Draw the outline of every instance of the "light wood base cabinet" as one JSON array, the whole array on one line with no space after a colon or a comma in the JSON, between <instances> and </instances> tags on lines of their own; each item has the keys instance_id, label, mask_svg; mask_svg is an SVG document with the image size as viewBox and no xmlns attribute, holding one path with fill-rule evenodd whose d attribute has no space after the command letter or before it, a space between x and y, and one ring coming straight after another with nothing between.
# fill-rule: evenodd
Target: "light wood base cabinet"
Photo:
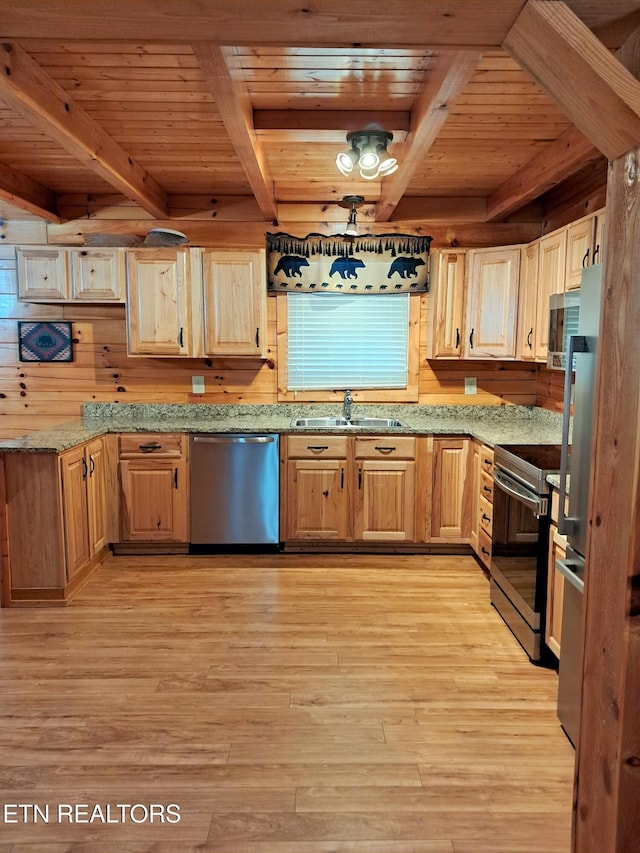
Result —
<instances>
[{"instance_id":1,"label":"light wood base cabinet","mask_svg":"<svg viewBox=\"0 0 640 853\"><path fill-rule=\"evenodd\" d=\"M344 436L305 436L289 436L286 443L287 486L283 503L285 540L289 541L382 542L415 542L415 467L416 439L405 436L352 437Z\"/></svg>"},{"instance_id":2,"label":"light wood base cabinet","mask_svg":"<svg viewBox=\"0 0 640 853\"><path fill-rule=\"evenodd\" d=\"M119 468L121 491L121 542L160 542L187 543L189 538L188 436L176 434L136 434L120 436L120 459Z\"/></svg>"},{"instance_id":3,"label":"light wood base cabinet","mask_svg":"<svg viewBox=\"0 0 640 853\"><path fill-rule=\"evenodd\" d=\"M113 480L111 472L115 436L104 436L64 453L9 453L4 455L5 504L7 540L3 580L5 604L65 604L84 583L106 552L111 534L115 496L111 491Z\"/></svg>"},{"instance_id":4,"label":"light wood base cabinet","mask_svg":"<svg viewBox=\"0 0 640 853\"><path fill-rule=\"evenodd\" d=\"M550 529L548 569L545 631L545 641L550 650L560 659L561 649L562 612L563 606L564 588L565 578L556 568L556 561L566 559L566 537L559 534L556 525L552 524Z\"/></svg>"},{"instance_id":5,"label":"light wood base cabinet","mask_svg":"<svg viewBox=\"0 0 640 853\"><path fill-rule=\"evenodd\" d=\"M431 484L430 509L427 513L426 541L437 543L469 543L471 535L474 481L471 453L472 440L468 437L428 437L426 441L430 458Z\"/></svg>"}]
</instances>

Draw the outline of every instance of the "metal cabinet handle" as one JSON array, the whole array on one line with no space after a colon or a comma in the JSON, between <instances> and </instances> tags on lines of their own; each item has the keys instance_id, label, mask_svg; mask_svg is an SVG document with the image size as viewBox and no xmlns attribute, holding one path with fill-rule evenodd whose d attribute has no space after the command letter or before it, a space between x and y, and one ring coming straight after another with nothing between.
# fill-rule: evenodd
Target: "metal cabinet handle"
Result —
<instances>
[{"instance_id":1,"label":"metal cabinet handle","mask_svg":"<svg viewBox=\"0 0 640 853\"><path fill-rule=\"evenodd\" d=\"M598 244L595 248L593 252L592 260L592 264L594 265L598 263L597 259L599 255L600 249L600 245Z\"/></svg>"},{"instance_id":2,"label":"metal cabinet handle","mask_svg":"<svg viewBox=\"0 0 640 853\"><path fill-rule=\"evenodd\" d=\"M389 447L385 446L375 446L374 449L379 452L382 453L388 454L392 452L396 451L396 447L394 446Z\"/></svg>"},{"instance_id":3,"label":"metal cabinet handle","mask_svg":"<svg viewBox=\"0 0 640 853\"><path fill-rule=\"evenodd\" d=\"M583 255L582 263L582 267L583 269L587 267L589 259L590 251L591 250L587 249L584 256Z\"/></svg>"},{"instance_id":4,"label":"metal cabinet handle","mask_svg":"<svg viewBox=\"0 0 640 853\"><path fill-rule=\"evenodd\" d=\"M162 449L162 445L157 443L152 443L148 444L143 444L139 445L139 450L143 452L143 453L147 453L152 452L156 450Z\"/></svg>"},{"instance_id":5,"label":"metal cabinet handle","mask_svg":"<svg viewBox=\"0 0 640 853\"><path fill-rule=\"evenodd\" d=\"M258 348L260 339L259 334L260 331L258 326L258 328L256 328L255 342L256 348Z\"/></svg>"},{"instance_id":6,"label":"metal cabinet handle","mask_svg":"<svg viewBox=\"0 0 640 853\"><path fill-rule=\"evenodd\" d=\"M490 556L490 551L489 551L483 546L481 549L481 551L484 555L489 556Z\"/></svg>"},{"instance_id":7,"label":"metal cabinet handle","mask_svg":"<svg viewBox=\"0 0 640 853\"><path fill-rule=\"evenodd\" d=\"M358 489L362 489L362 468L358 468Z\"/></svg>"},{"instance_id":8,"label":"metal cabinet handle","mask_svg":"<svg viewBox=\"0 0 640 853\"><path fill-rule=\"evenodd\" d=\"M470 333L469 340L470 348L473 349L473 341L475 329L473 328L472 328Z\"/></svg>"},{"instance_id":9,"label":"metal cabinet handle","mask_svg":"<svg viewBox=\"0 0 640 853\"><path fill-rule=\"evenodd\" d=\"M183 327L180 327L178 339L179 347L183 349L184 343L184 331Z\"/></svg>"},{"instance_id":10,"label":"metal cabinet handle","mask_svg":"<svg viewBox=\"0 0 640 853\"><path fill-rule=\"evenodd\" d=\"M490 494L493 492L492 488L486 485L484 485L483 488L484 491Z\"/></svg>"},{"instance_id":11,"label":"metal cabinet handle","mask_svg":"<svg viewBox=\"0 0 640 853\"><path fill-rule=\"evenodd\" d=\"M341 474L340 487L341 491L344 487L344 467L341 468Z\"/></svg>"},{"instance_id":12,"label":"metal cabinet handle","mask_svg":"<svg viewBox=\"0 0 640 853\"><path fill-rule=\"evenodd\" d=\"M178 489L178 470L177 466L174 470L174 485L175 489Z\"/></svg>"},{"instance_id":13,"label":"metal cabinet handle","mask_svg":"<svg viewBox=\"0 0 640 853\"><path fill-rule=\"evenodd\" d=\"M322 446L318 445L316 446L308 445L307 448L309 451L316 452L321 452L329 449L327 445Z\"/></svg>"},{"instance_id":14,"label":"metal cabinet handle","mask_svg":"<svg viewBox=\"0 0 640 853\"><path fill-rule=\"evenodd\" d=\"M527 336L527 344L530 349L532 349L532 341L533 327L532 327L529 332Z\"/></svg>"},{"instance_id":15,"label":"metal cabinet handle","mask_svg":"<svg viewBox=\"0 0 640 853\"><path fill-rule=\"evenodd\" d=\"M459 328L456 328L456 339L455 348L458 349L460 345L460 332Z\"/></svg>"},{"instance_id":16,"label":"metal cabinet handle","mask_svg":"<svg viewBox=\"0 0 640 853\"><path fill-rule=\"evenodd\" d=\"M83 457L81 461L82 461L82 479L86 481L87 475L87 471L88 471L86 459Z\"/></svg>"},{"instance_id":17,"label":"metal cabinet handle","mask_svg":"<svg viewBox=\"0 0 640 853\"><path fill-rule=\"evenodd\" d=\"M90 463L89 476L92 477L94 473L95 469L95 462L92 455L89 456Z\"/></svg>"},{"instance_id":18,"label":"metal cabinet handle","mask_svg":"<svg viewBox=\"0 0 640 853\"><path fill-rule=\"evenodd\" d=\"M483 512L481 518L485 521L490 521L491 519L490 517L486 515L487 514Z\"/></svg>"}]
</instances>

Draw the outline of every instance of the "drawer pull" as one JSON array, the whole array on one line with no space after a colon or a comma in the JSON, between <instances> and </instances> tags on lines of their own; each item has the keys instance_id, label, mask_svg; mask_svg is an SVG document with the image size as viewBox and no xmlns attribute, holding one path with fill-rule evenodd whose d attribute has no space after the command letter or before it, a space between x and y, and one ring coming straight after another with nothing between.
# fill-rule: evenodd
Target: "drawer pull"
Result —
<instances>
[{"instance_id":1,"label":"drawer pull","mask_svg":"<svg viewBox=\"0 0 640 853\"><path fill-rule=\"evenodd\" d=\"M483 512L481 518L482 516L482 520L487 521L487 522L491 520L490 517L486 515L487 514Z\"/></svg>"},{"instance_id":2,"label":"drawer pull","mask_svg":"<svg viewBox=\"0 0 640 853\"><path fill-rule=\"evenodd\" d=\"M162 449L162 445L157 443L152 443L148 444L143 444L139 445L139 450L145 453L152 452L156 450Z\"/></svg>"},{"instance_id":3,"label":"drawer pull","mask_svg":"<svg viewBox=\"0 0 640 853\"><path fill-rule=\"evenodd\" d=\"M493 490L492 487L485 485L484 484L483 489L484 491L488 493L492 493Z\"/></svg>"},{"instance_id":4,"label":"drawer pull","mask_svg":"<svg viewBox=\"0 0 640 853\"><path fill-rule=\"evenodd\" d=\"M481 548L481 552L486 556L490 556L490 551L488 551L484 546Z\"/></svg>"},{"instance_id":5,"label":"drawer pull","mask_svg":"<svg viewBox=\"0 0 640 853\"><path fill-rule=\"evenodd\" d=\"M308 445L307 448L309 451L316 452L321 452L325 450L328 450L328 445L320 446L314 446Z\"/></svg>"},{"instance_id":6,"label":"drawer pull","mask_svg":"<svg viewBox=\"0 0 640 853\"><path fill-rule=\"evenodd\" d=\"M389 447L383 446L375 446L375 450L381 453L387 453L387 454L395 451L397 447L393 446Z\"/></svg>"},{"instance_id":7,"label":"drawer pull","mask_svg":"<svg viewBox=\"0 0 640 853\"><path fill-rule=\"evenodd\" d=\"M345 475L344 467L341 468L341 473L340 488L341 490L344 489L344 473Z\"/></svg>"},{"instance_id":8,"label":"drawer pull","mask_svg":"<svg viewBox=\"0 0 640 853\"><path fill-rule=\"evenodd\" d=\"M484 459L484 464L487 465L492 465L492 460L487 458Z\"/></svg>"}]
</instances>

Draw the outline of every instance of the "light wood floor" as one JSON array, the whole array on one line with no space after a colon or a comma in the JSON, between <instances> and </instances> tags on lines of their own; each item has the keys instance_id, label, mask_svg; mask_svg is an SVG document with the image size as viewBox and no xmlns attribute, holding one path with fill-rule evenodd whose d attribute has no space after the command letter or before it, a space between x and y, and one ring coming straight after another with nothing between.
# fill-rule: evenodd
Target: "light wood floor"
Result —
<instances>
[{"instance_id":1,"label":"light wood floor","mask_svg":"<svg viewBox=\"0 0 640 853\"><path fill-rule=\"evenodd\" d=\"M568 853L574 754L554 714L557 673L532 666L489 603L488 584L472 557L312 555L287 555L229 557L110 557L70 607L0 611L0 803L50 805L50 821L0 822L0 853L187 853L194 850L228 853ZM136 823L57 823L58 804L101 805L106 820L106 805L179 805L181 818L178 824ZM142 806L133 814L144 821Z\"/></svg>"}]
</instances>

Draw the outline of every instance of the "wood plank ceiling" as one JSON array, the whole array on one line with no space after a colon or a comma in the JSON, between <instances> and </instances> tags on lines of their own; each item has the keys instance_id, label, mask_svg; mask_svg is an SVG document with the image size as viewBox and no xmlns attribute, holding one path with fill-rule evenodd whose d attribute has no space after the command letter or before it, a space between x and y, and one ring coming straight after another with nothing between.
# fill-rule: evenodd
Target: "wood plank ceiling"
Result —
<instances>
[{"instance_id":1,"label":"wood plank ceiling","mask_svg":"<svg viewBox=\"0 0 640 853\"><path fill-rule=\"evenodd\" d=\"M200 2L193 0L141 0L137 4L30 0L0 0L3 74L0 78L0 197L13 209L35 213L55 222L96 215L110 206L134 203L139 208L134 218L214 217L224 210L229 219L271 221L286 218L300 205L312 213L292 217L314 219L314 212L336 206L346 193L363 195L377 221L428 218L436 209L441 217L478 222L503 219L587 165L603 158L532 79L501 47L524 1L397 0L373 21L369 4L354 0L347 17L343 3L325 0L291 12L285 4L260 0ZM346 148L346 133L372 124L394 133L390 152L400 160L399 171L380 182L341 177L335 166L336 153ZM603 4L578 0L568 4L611 48L617 46L640 4L626 0ZM291 28L306 10L306 27ZM364 43L353 44L354 31Z\"/></svg>"}]
</instances>

